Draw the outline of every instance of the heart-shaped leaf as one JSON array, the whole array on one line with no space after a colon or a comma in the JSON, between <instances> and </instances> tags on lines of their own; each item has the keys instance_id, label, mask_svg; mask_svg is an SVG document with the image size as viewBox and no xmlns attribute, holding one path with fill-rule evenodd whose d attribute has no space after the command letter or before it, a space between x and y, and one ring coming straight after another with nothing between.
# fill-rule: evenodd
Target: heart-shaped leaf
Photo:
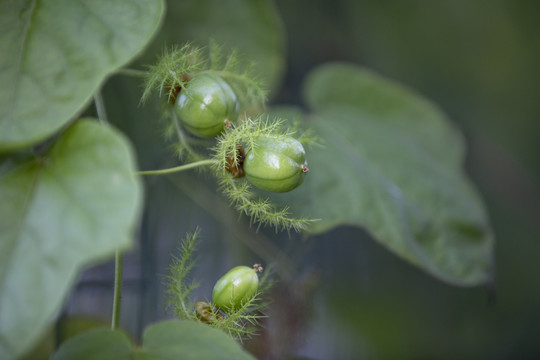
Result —
<instances>
[{"instance_id":1,"label":"heart-shaped leaf","mask_svg":"<svg viewBox=\"0 0 540 360\"><path fill-rule=\"evenodd\" d=\"M11 0L1 0L0 8L0 85L0 152L26 146L41 140L55 132L81 110L108 74L127 63L139 53L151 38L159 25L164 11L163 1L157 0Z\"/></svg>"},{"instance_id":2,"label":"heart-shaped leaf","mask_svg":"<svg viewBox=\"0 0 540 360\"><path fill-rule=\"evenodd\" d=\"M459 285L475 285L488 282L491 278L491 264L493 252L493 237L482 201L462 169L464 149L462 137L439 110L429 102L411 91L358 66L343 64L328 64L314 71L306 82L305 96L312 113L309 124L324 140L324 147L315 147L307 153L309 170L303 185L288 198L296 214L322 219L309 229L312 233L320 233L344 224L364 227L373 237L392 251L441 279Z\"/></svg>"},{"instance_id":3,"label":"heart-shaped leaf","mask_svg":"<svg viewBox=\"0 0 540 360\"><path fill-rule=\"evenodd\" d=\"M143 336L143 343L141 347L134 347L128 337L120 331L107 329L97 329L75 336L63 344L53 356L52 360L158 360L173 360L177 359L188 360L253 360L254 358L243 350L236 342L222 332L201 323L171 320L158 323L147 328Z\"/></svg>"},{"instance_id":4,"label":"heart-shaped leaf","mask_svg":"<svg viewBox=\"0 0 540 360\"><path fill-rule=\"evenodd\" d=\"M12 156L3 158L0 164L0 305L0 358L14 358L26 349L36 339L58 310L78 271L83 266L112 255L116 249L125 249L129 247L142 201L140 180L135 174L134 157L130 145L121 135L109 127L100 125L96 121L82 121L76 123L63 134L44 157L25 156Z\"/></svg>"}]
</instances>

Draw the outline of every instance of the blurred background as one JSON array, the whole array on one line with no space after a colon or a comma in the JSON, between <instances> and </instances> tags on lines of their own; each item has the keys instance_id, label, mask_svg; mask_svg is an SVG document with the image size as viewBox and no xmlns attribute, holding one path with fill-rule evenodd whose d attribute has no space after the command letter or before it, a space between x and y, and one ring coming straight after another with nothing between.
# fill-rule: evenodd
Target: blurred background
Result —
<instances>
[{"instance_id":1,"label":"blurred background","mask_svg":"<svg viewBox=\"0 0 540 360\"><path fill-rule=\"evenodd\" d=\"M262 230L257 233L215 192L215 184L210 175L185 174L146 179L146 206L134 251L126 255L124 292L121 325L138 340L145 325L172 316L167 310L163 283L169 262L184 234L201 226L200 264L193 274L202 283L195 296L209 299L214 281L235 264L275 263L278 283L272 294L273 301L261 335L244 344L261 359L540 359L540 77L540 1L378 0L222 1L169 1L167 18L159 35L133 67L139 68L154 61L165 44L180 44L192 40L205 45L210 37L255 57L259 70L272 90L270 103L302 106L302 82L306 75L318 65L331 61L347 61L359 64L412 88L439 105L463 132L468 144L466 169L485 201L496 236L494 288L460 288L445 284L400 259L375 242L360 228L344 227L310 238ZM116 76L103 88L110 120L133 140L141 169L159 168L177 163L171 150L163 146L161 121L154 105L139 106L141 87L139 79ZM51 331L58 338L100 322L107 323L111 307L113 263L94 266L83 273L70 296L57 326Z\"/></svg>"}]
</instances>

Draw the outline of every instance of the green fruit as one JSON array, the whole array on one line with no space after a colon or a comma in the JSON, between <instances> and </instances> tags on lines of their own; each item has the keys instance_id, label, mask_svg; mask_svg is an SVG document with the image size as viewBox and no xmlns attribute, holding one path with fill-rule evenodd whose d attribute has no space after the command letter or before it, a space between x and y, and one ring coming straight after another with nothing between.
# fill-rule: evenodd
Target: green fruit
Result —
<instances>
[{"instance_id":1,"label":"green fruit","mask_svg":"<svg viewBox=\"0 0 540 360\"><path fill-rule=\"evenodd\" d=\"M238 266L231 269L216 282L212 294L212 300L215 306L224 311L234 311L251 299L257 293L259 280L255 269L245 266Z\"/></svg>"},{"instance_id":2,"label":"green fruit","mask_svg":"<svg viewBox=\"0 0 540 360\"><path fill-rule=\"evenodd\" d=\"M202 137L213 137L219 134L224 128L226 120L233 122L237 119L238 105L237 97L229 84L220 77L209 74L201 74L192 78L180 92L176 100L175 111L183 125L190 133Z\"/></svg>"},{"instance_id":3,"label":"green fruit","mask_svg":"<svg viewBox=\"0 0 540 360\"><path fill-rule=\"evenodd\" d=\"M245 174L253 184L263 189L274 192L287 192L292 190L299 186L304 180L305 174L308 170L303 146L295 139L291 137L284 138L277 140L270 137L261 137L257 139L255 148L248 151L243 165Z\"/></svg>"}]
</instances>

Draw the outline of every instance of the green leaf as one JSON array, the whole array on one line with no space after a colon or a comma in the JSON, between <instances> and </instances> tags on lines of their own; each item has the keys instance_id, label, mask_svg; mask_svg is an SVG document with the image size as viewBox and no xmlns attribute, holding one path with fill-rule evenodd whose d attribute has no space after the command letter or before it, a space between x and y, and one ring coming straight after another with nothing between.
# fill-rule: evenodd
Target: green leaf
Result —
<instances>
[{"instance_id":1,"label":"green leaf","mask_svg":"<svg viewBox=\"0 0 540 360\"><path fill-rule=\"evenodd\" d=\"M133 346L127 335L120 331L107 328L100 328L83 333L75 336L62 344L58 351L51 357L51 360L65 359L68 360L90 360L94 359L105 360L121 360L136 359Z\"/></svg>"},{"instance_id":2,"label":"green leaf","mask_svg":"<svg viewBox=\"0 0 540 360\"><path fill-rule=\"evenodd\" d=\"M44 157L12 156L4 158L0 165L0 284L0 358L13 358L33 343L55 315L77 274L83 266L94 263L112 255L116 249L127 249L131 243L142 200L140 179L135 175L134 159L131 147L123 137L111 128L92 121L82 120L70 127L56 142Z\"/></svg>"},{"instance_id":3,"label":"green leaf","mask_svg":"<svg viewBox=\"0 0 540 360\"><path fill-rule=\"evenodd\" d=\"M106 77L140 53L159 26L164 10L163 0L92 0L0 0L0 54L0 82L2 86L0 90L0 152L23 147L37 142L52 134L80 112Z\"/></svg>"},{"instance_id":4,"label":"green leaf","mask_svg":"<svg viewBox=\"0 0 540 360\"><path fill-rule=\"evenodd\" d=\"M109 359L120 360L173 360L177 359L188 360L226 360L230 359L241 360L250 360L255 359L243 350L236 342L222 332L197 322L172 320L158 323L147 328L144 334L142 347L136 347L132 345L126 335L117 330L103 329L94 330L77 336L62 344L57 352L53 355L52 360L105 360Z\"/></svg>"},{"instance_id":5,"label":"green leaf","mask_svg":"<svg viewBox=\"0 0 540 360\"><path fill-rule=\"evenodd\" d=\"M243 350L237 343L224 333L207 325L196 322L171 320L159 323L147 328L143 336L143 352L148 353L153 357L168 359L175 359L180 358L188 360L194 359L209 360L227 359L248 360L254 358Z\"/></svg>"},{"instance_id":6,"label":"green leaf","mask_svg":"<svg viewBox=\"0 0 540 360\"><path fill-rule=\"evenodd\" d=\"M307 80L305 88L306 101L313 112L309 124L324 140L324 147L316 147L307 152L307 159L310 170L303 185L290 195L296 214L323 219L307 229L313 233L321 233L339 225L363 226L375 239L397 254L442 280L459 285L478 285L490 281L493 250L493 236L482 201L462 169L464 150L463 139L437 107L409 90L360 67L338 63L323 66L312 73Z\"/></svg>"}]
</instances>

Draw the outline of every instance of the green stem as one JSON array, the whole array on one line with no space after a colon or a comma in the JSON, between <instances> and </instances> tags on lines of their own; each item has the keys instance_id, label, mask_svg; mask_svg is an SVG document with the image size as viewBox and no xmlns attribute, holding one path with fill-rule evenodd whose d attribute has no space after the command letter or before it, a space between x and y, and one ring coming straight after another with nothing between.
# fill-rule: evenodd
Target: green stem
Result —
<instances>
[{"instance_id":1,"label":"green stem","mask_svg":"<svg viewBox=\"0 0 540 360\"><path fill-rule=\"evenodd\" d=\"M183 165L171 168L156 170L141 171L136 174L143 175L160 175L174 173L199 167L204 166L215 164L215 160L211 159L203 160Z\"/></svg>"},{"instance_id":2,"label":"green stem","mask_svg":"<svg viewBox=\"0 0 540 360\"><path fill-rule=\"evenodd\" d=\"M99 90L94 93L94 101L98 118L101 123L104 124L108 124L108 119L107 115L103 98L101 94L101 90Z\"/></svg>"},{"instance_id":3,"label":"green stem","mask_svg":"<svg viewBox=\"0 0 540 360\"><path fill-rule=\"evenodd\" d=\"M185 134L180 125L180 123L178 117L173 109L171 109L171 114L176 131L180 141L191 156L194 159L202 158L201 157L198 153L194 151L190 145L188 140Z\"/></svg>"},{"instance_id":4,"label":"green stem","mask_svg":"<svg viewBox=\"0 0 540 360\"><path fill-rule=\"evenodd\" d=\"M111 325L111 329L115 330L118 328L119 320L121 305L122 287L123 267L123 255L118 249L115 254L115 273L114 284L113 307Z\"/></svg>"},{"instance_id":5,"label":"green stem","mask_svg":"<svg viewBox=\"0 0 540 360\"><path fill-rule=\"evenodd\" d=\"M116 74L134 77L142 78L146 76L147 74L147 72L142 70L131 69L127 68L121 68L116 71Z\"/></svg>"},{"instance_id":6,"label":"green stem","mask_svg":"<svg viewBox=\"0 0 540 360\"><path fill-rule=\"evenodd\" d=\"M115 272L114 283L113 304L111 324L111 329L117 329L118 327L121 304L122 281L123 275L123 254L118 250L116 250L115 257ZM94 99L97 115L99 120L102 125L108 125L108 120L105 106L100 89L94 95Z\"/></svg>"}]
</instances>

